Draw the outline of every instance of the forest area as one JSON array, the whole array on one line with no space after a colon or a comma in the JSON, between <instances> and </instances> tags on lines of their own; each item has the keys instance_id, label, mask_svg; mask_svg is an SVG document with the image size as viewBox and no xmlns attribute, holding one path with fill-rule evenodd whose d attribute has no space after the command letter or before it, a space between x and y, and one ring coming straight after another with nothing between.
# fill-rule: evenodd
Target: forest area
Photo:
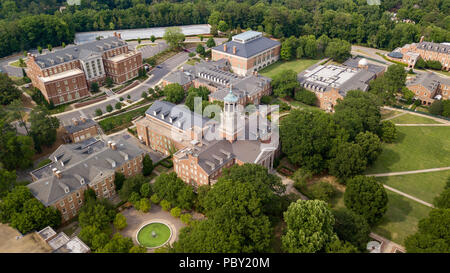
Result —
<instances>
[{"instance_id":1,"label":"forest area","mask_svg":"<svg viewBox=\"0 0 450 273\"><path fill-rule=\"evenodd\" d=\"M359 44L377 48L391 50L406 43L417 42L423 34L426 40L437 42L450 41L450 2L445 0L382 0L380 5L368 5L366 0L275 0L271 1L251 0L227 1L223 0L167 1L135 0L81 0L81 5L68 6L60 11L60 7L66 5L66 0L21 0L17 1L0 0L0 57L49 44L56 46L72 43L76 32L118 29L124 29L210 23L213 32L219 28L229 30L238 28L262 31L276 38L296 36L313 35L317 38L324 34L331 38L338 38L354 44ZM219 26L220 21L227 23Z\"/></svg>"}]
</instances>

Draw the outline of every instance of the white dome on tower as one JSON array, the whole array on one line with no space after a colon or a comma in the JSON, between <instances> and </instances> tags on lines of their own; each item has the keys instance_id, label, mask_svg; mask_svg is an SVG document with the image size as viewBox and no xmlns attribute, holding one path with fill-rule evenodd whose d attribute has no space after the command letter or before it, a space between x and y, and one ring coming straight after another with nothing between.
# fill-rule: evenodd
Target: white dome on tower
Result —
<instances>
[{"instance_id":1,"label":"white dome on tower","mask_svg":"<svg viewBox=\"0 0 450 273\"><path fill-rule=\"evenodd\" d=\"M358 66L362 67L360 66L367 66L368 64L368 63L367 59L363 58L359 60L358 65Z\"/></svg>"}]
</instances>

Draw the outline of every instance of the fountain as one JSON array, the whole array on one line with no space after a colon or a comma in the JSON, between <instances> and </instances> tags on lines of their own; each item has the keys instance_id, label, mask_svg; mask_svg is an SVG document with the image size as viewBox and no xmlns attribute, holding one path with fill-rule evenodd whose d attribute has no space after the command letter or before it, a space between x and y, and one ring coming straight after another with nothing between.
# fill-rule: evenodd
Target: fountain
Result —
<instances>
[{"instance_id":1,"label":"fountain","mask_svg":"<svg viewBox=\"0 0 450 273\"><path fill-rule=\"evenodd\" d=\"M152 231L152 236L154 239L157 235L155 231Z\"/></svg>"}]
</instances>

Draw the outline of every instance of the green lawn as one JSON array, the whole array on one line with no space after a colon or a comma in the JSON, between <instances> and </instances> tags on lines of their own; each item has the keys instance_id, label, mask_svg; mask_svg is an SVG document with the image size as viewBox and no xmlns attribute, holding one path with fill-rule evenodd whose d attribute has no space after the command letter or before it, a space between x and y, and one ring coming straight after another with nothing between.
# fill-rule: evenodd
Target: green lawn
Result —
<instances>
[{"instance_id":1,"label":"green lawn","mask_svg":"<svg viewBox=\"0 0 450 273\"><path fill-rule=\"evenodd\" d=\"M385 109L381 109L381 119L386 119L394 116L401 113L400 111L391 110Z\"/></svg>"},{"instance_id":2,"label":"green lawn","mask_svg":"<svg viewBox=\"0 0 450 273\"><path fill-rule=\"evenodd\" d=\"M404 239L408 236L415 233L418 228L418 224L419 220L426 218L431 210L430 208L400 195L387 190L388 198L388 208L386 213L379 224L374 227L372 231L386 238L402 245L404 245Z\"/></svg>"},{"instance_id":3,"label":"green lawn","mask_svg":"<svg viewBox=\"0 0 450 273\"><path fill-rule=\"evenodd\" d=\"M121 130L132 125L131 121L136 117L144 115L145 111L151 106L149 105L145 105L147 106L140 107L125 113L109 117L106 118L98 122L101 127L104 131L106 133L110 133Z\"/></svg>"},{"instance_id":4,"label":"green lawn","mask_svg":"<svg viewBox=\"0 0 450 273\"><path fill-rule=\"evenodd\" d=\"M271 78L273 78L275 75L284 70L293 70L297 73L298 73L304 70L314 64L318 62L320 60L304 59L299 59L301 60L286 61L288 62L283 61L279 61L259 71L259 74Z\"/></svg>"},{"instance_id":5,"label":"green lawn","mask_svg":"<svg viewBox=\"0 0 450 273\"><path fill-rule=\"evenodd\" d=\"M438 122L432 119L425 117L415 115L411 114L406 114L392 119L390 120L396 124L440 124L440 122Z\"/></svg>"},{"instance_id":6,"label":"green lawn","mask_svg":"<svg viewBox=\"0 0 450 273\"><path fill-rule=\"evenodd\" d=\"M381 177L375 178L380 182L425 201L431 203L433 202L433 199L437 196L443 191L448 177L450 177L450 171L440 171L436 172L425 173L404 175L399 176Z\"/></svg>"},{"instance_id":7,"label":"green lawn","mask_svg":"<svg viewBox=\"0 0 450 273\"><path fill-rule=\"evenodd\" d=\"M26 62L25 64L25 60L23 64L24 65L21 65L19 60L9 63L9 65L21 68L27 67Z\"/></svg>"},{"instance_id":8,"label":"green lawn","mask_svg":"<svg viewBox=\"0 0 450 273\"><path fill-rule=\"evenodd\" d=\"M138 240L140 244L146 247L156 247L160 246L166 242L170 237L170 230L168 226L164 224L160 223L152 223L148 225L147 225L139 231L138 236ZM155 237L153 237L152 232L154 231L156 235Z\"/></svg>"},{"instance_id":9,"label":"green lawn","mask_svg":"<svg viewBox=\"0 0 450 273\"><path fill-rule=\"evenodd\" d=\"M419 127L397 127L398 133L398 138L396 143L390 144L383 144L383 150L375 163L365 171L368 174L381 173L399 171L407 171L450 166L450 127Z\"/></svg>"}]
</instances>

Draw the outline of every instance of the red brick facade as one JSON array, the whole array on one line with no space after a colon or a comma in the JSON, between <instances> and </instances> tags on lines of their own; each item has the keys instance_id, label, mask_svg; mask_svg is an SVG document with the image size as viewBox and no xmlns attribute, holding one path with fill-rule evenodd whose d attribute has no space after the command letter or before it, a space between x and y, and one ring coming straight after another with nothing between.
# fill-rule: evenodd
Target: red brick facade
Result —
<instances>
[{"instance_id":1,"label":"red brick facade","mask_svg":"<svg viewBox=\"0 0 450 273\"><path fill-rule=\"evenodd\" d=\"M47 101L57 105L67 103L90 95L89 88L93 82L97 82L101 86L107 77L111 77L114 83L119 84L127 81L138 76L138 72L143 66L142 55L140 51L130 51L126 42L124 45L114 48L106 48L100 47L103 53L97 58L90 59L83 63L78 59L74 59L58 64L46 66L43 68L37 64L36 56L29 54L26 62L27 66L26 73L31 80L34 87L38 88L42 93ZM120 35L116 35L120 40ZM45 57L44 54L39 57ZM71 56L69 53L65 55Z\"/></svg>"}]
</instances>

